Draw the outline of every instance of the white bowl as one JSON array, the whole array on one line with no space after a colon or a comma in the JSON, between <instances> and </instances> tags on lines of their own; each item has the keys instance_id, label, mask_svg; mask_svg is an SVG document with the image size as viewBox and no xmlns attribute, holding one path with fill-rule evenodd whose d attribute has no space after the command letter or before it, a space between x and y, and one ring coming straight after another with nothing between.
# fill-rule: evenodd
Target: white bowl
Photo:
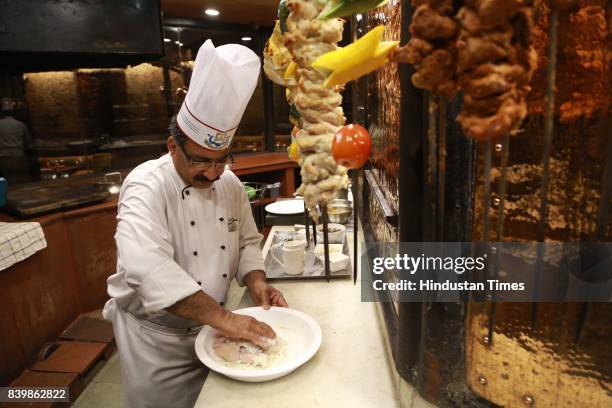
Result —
<instances>
[{"instance_id":1,"label":"white bowl","mask_svg":"<svg viewBox=\"0 0 612 408\"><path fill-rule=\"evenodd\" d=\"M343 244L345 239L346 230L345 226L341 224L329 223L328 228L329 243L338 243ZM323 225L317 225L317 238L318 242L323 243L324 238L323 235ZM335 233L330 231L335 230Z\"/></svg>"},{"instance_id":2,"label":"white bowl","mask_svg":"<svg viewBox=\"0 0 612 408\"><path fill-rule=\"evenodd\" d=\"M212 347L212 342L218 331L209 326L205 326L198 335L195 342L195 351L200 360L210 369L235 380L249 382L262 382L277 379L290 373L305 363L317 353L322 340L322 333L320 327L314 319L302 312L293 309L273 307L266 311L260 307L252 307L234 311L234 313L251 316L269 325L274 329L288 330L292 333L292 337L287 339L289 352L287 358L270 367L265 368L243 367L230 367L226 365L215 354Z\"/></svg>"}]
</instances>

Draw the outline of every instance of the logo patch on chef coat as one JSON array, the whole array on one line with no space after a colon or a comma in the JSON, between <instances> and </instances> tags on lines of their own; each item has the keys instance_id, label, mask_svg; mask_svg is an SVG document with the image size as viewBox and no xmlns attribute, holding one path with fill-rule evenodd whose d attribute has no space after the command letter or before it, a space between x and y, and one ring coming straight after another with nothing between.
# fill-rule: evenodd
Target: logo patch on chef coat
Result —
<instances>
[{"instance_id":1,"label":"logo patch on chef coat","mask_svg":"<svg viewBox=\"0 0 612 408\"><path fill-rule=\"evenodd\" d=\"M233 218L233 217L228 220L228 230L229 232L233 232L238 231L238 229L240 222L240 218Z\"/></svg>"}]
</instances>

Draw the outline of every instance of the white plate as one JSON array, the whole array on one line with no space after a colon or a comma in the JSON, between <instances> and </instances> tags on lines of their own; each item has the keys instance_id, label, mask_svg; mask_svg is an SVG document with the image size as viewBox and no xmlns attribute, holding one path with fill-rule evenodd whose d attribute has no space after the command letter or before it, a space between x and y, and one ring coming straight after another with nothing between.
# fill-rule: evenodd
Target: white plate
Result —
<instances>
[{"instance_id":1,"label":"white plate","mask_svg":"<svg viewBox=\"0 0 612 408\"><path fill-rule=\"evenodd\" d=\"M273 328L291 331L292 337L287 339L289 352L287 358L268 368L240 367L228 367L214 354L212 343L217 331L209 326L205 326L199 333L195 342L195 351L200 360L210 369L235 380L250 382L263 382L279 378L290 373L305 363L317 353L322 340L322 333L320 327L314 319L302 312L293 309L273 307L268 310L258 307L252 307L234 311L234 313L251 316L269 325Z\"/></svg>"},{"instance_id":2,"label":"white plate","mask_svg":"<svg viewBox=\"0 0 612 408\"><path fill-rule=\"evenodd\" d=\"M304 203L303 199L292 199L286 200L277 201L266 206L265 209L268 213L279 215L293 215L300 214L304 212Z\"/></svg>"}]
</instances>

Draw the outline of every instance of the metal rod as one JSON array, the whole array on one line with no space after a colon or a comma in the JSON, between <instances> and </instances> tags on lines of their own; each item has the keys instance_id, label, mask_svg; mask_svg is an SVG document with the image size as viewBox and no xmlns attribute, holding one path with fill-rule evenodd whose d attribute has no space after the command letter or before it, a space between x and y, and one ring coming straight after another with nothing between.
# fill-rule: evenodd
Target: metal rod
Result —
<instances>
[{"instance_id":1,"label":"metal rod","mask_svg":"<svg viewBox=\"0 0 612 408\"><path fill-rule=\"evenodd\" d=\"M359 222L358 218L359 202L359 168L352 171L353 178L352 182L353 204L353 277L354 285L356 285L358 270L358 242Z\"/></svg>"},{"instance_id":2,"label":"metal rod","mask_svg":"<svg viewBox=\"0 0 612 408\"><path fill-rule=\"evenodd\" d=\"M509 134L506 134L502 140L501 146L502 150L501 171L501 177L498 188L498 196L499 200L497 217L496 236L496 242L498 243L503 240L503 234L505 202L507 174L507 168L509 156ZM488 328L488 344L490 347L493 343L494 328L496 319L496 314L497 304L495 292L492 293L492 302L489 315ZM498 246L495 256L494 279L499 277L500 248Z\"/></svg>"},{"instance_id":3,"label":"metal rod","mask_svg":"<svg viewBox=\"0 0 612 408\"><path fill-rule=\"evenodd\" d=\"M316 247L317 243L317 235L316 224L314 220L315 219L311 219L312 228L313 232L313 239L315 247Z\"/></svg>"},{"instance_id":4,"label":"metal rod","mask_svg":"<svg viewBox=\"0 0 612 408\"><path fill-rule=\"evenodd\" d=\"M596 240L601 241L605 241L605 235L609 210L610 197L612 193L612 130L610 125L611 119L608 113L606 111L606 117L602 126L602 130L607 137L607 158L602 180L602 187L598 211L597 221L595 235Z\"/></svg>"},{"instance_id":5,"label":"metal rod","mask_svg":"<svg viewBox=\"0 0 612 408\"><path fill-rule=\"evenodd\" d=\"M308 209L304 201L304 222L306 237L306 248L309 248L310 244L310 222ZM316 236L316 231L315 234Z\"/></svg>"},{"instance_id":6,"label":"metal rod","mask_svg":"<svg viewBox=\"0 0 612 408\"><path fill-rule=\"evenodd\" d=\"M437 176L437 195L438 199L437 208L436 227L437 225L436 241L443 242L444 240L444 232L445 224L444 220L445 212L445 202L446 196L445 191L446 159L447 154L446 135L446 107L447 107L445 98L442 95L439 99L438 108L438 154L437 163L438 167Z\"/></svg>"},{"instance_id":7,"label":"metal rod","mask_svg":"<svg viewBox=\"0 0 612 408\"><path fill-rule=\"evenodd\" d=\"M327 204L321 205L323 224L323 238L324 242L325 274L328 282L330 282L331 276L330 268L329 249L329 240L328 221Z\"/></svg>"},{"instance_id":8,"label":"metal rod","mask_svg":"<svg viewBox=\"0 0 612 408\"><path fill-rule=\"evenodd\" d=\"M595 240L602 242L607 241L605 236L609 209L610 195L612 192L612 133L610 127L611 120L607 112L605 112L605 117L601 126L604 136L607 137L607 151L606 162L603 173L602 180L602 187L599 204L595 234ZM588 301L580 305L575 341L578 345L582 337L591 309L591 305Z\"/></svg>"},{"instance_id":9,"label":"metal rod","mask_svg":"<svg viewBox=\"0 0 612 408\"><path fill-rule=\"evenodd\" d=\"M499 200L498 209L498 213L496 231L496 241L501 242L503 238L504 226L504 220L505 216L504 212L505 208L505 200L507 180L507 170L510 146L509 145L509 136L507 133L503 138L501 146L502 150L501 171L501 177L498 189L498 196ZM499 254L498 250L497 254Z\"/></svg>"},{"instance_id":10,"label":"metal rod","mask_svg":"<svg viewBox=\"0 0 612 408\"><path fill-rule=\"evenodd\" d=\"M575 343L578 344L582 338L582 337L588 318L590 310L590 302L585 302L580 304L580 308L578 314L576 330L575 335Z\"/></svg>"},{"instance_id":11,"label":"metal rod","mask_svg":"<svg viewBox=\"0 0 612 408\"><path fill-rule=\"evenodd\" d=\"M425 219L428 226L425 230L425 235L424 237L426 241L436 241L435 237L438 230L438 225L442 222L437 217L437 203L435 199L435 194L437 193L438 179L438 126L438 115L439 107L435 97L431 92L427 92L428 107L427 136L427 143L428 159L427 167L428 171L426 173L427 181L424 195L427 205Z\"/></svg>"},{"instance_id":12,"label":"metal rod","mask_svg":"<svg viewBox=\"0 0 612 408\"><path fill-rule=\"evenodd\" d=\"M488 244L490 233L490 217L489 210L491 202L491 177L490 179L492 164L492 142L488 140L485 144L485 158L483 180L484 184L483 201L483 242Z\"/></svg>"},{"instance_id":13,"label":"metal rod","mask_svg":"<svg viewBox=\"0 0 612 408\"><path fill-rule=\"evenodd\" d=\"M558 24L559 12L557 7L553 7L551 14L549 32L549 43L548 54L546 100L544 131L543 172L540 194L540 219L537 228L537 239L540 244L538 244L533 294L535 298L539 292L544 247L542 243L545 241L545 237L547 221L548 201L548 191L550 175L550 159L552 147L552 142L554 130L555 102L556 70L557 66L558 34ZM531 326L533 330L537 323L537 317L538 305L533 301L531 315Z\"/></svg>"}]
</instances>

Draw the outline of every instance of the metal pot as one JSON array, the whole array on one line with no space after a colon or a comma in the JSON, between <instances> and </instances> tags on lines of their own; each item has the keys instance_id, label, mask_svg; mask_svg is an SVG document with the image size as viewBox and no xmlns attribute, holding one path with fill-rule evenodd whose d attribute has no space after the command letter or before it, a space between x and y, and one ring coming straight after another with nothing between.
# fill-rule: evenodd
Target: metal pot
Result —
<instances>
[{"instance_id":1,"label":"metal pot","mask_svg":"<svg viewBox=\"0 0 612 408\"><path fill-rule=\"evenodd\" d=\"M351 221L352 211L353 210L351 202L347 200L343 199L333 199L328 205L328 217L330 222L340 224L346 224Z\"/></svg>"},{"instance_id":2,"label":"metal pot","mask_svg":"<svg viewBox=\"0 0 612 408\"><path fill-rule=\"evenodd\" d=\"M345 200L349 199L348 198L348 192L349 192L348 188L343 188L345 189L338 190L338 191L335 196L336 199Z\"/></svg>"}]
</instances>

